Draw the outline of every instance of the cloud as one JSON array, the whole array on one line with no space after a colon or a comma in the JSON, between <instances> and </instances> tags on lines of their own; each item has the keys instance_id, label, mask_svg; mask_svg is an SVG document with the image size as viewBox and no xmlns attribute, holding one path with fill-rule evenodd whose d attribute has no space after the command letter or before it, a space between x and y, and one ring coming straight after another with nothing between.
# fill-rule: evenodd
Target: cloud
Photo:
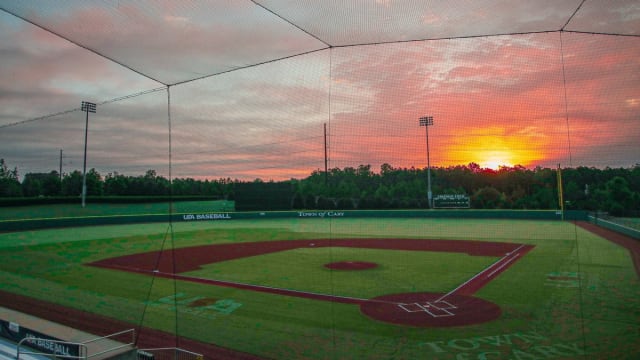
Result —
<instances>
[{"instance_id":1,"label":"cloud","mask_svg":"<svg viewBox=\"0 0 640 360\"><path fill-rule=\"evenodd\" d=\"M48 18L39 19L58 33L138 73L166 84L172 84L239 68L326 47L320 42L249 3L243 5L237 4L212 10L203 3L194 2L184 6L165 4L150 6L134 3L120 4L117 8L101 7L71 7L64 15Z\"/></svg>"},{"instance_id":2,"label":"cloud","mask_svg":"<svg viewBox=\"0 0 640 360\"><path fill-rule=\"evenodd\" d=\"M328 124L329 167L390 164L405 167L426 166L425 128L418 126L419 116L434 115L435 123L429 130L432 166L448 166L500 156L527 166L564 164L605 166L635 164L639 153L637 104L640 67L637 39L561 33L527 35L401 43L328 49L187 83L98 107L98 113L90 116L89 167L96 167L102 174L115 171L135 175L152 168L167 177L170 157L173 177L219 178L223 177L283 179L303 177L324 166L324 123ZM196 2L185 9L166 3L167 7L144 9L129 5L116 11L83 8L63 13L56 26L78 36L135 69L147 69L171 82L246 65L263 58L315 47L307 36L291 37L287 26L254 31L266 19L258 18L254 25L235 29L233 25L248 11L241 6L226 13L202 14ZM0 125L79 107L81 100L102 101L158 87L156 82L32 26L0 17L0 60ZM78 111L13 127L0 128L0 157L23 172L57 170L57 154L63 148L65 167L78 168L82 162L84 114ZM391 9L402 4L391 0L377 7Z\"/></svg>"},{"instance_id":3,"label":"cloud","mask_svg":"<svg viewBox=\"0 0 640 360\"><path fill-rule=\"evenodd\" d=\"M360 88L366 90L350 97L351 112L342 108L331 126L344 134L354 133L352 137L342 135L333 147L339 159L351 159L351 165L359 157L377 164L387 162L402 166L414 166L426 151L417 139L421 135L416 126L418 117L428 113L434 116L435 124L430 131L432 145L437 151L432 152L434 163L446 165L472 161L481 162L477 155L479 151L503 150L506 143L522 165L550 165L549 159L562 159L566 165L569 161L572 147L583 152L592 145L611 144L609 158L619 156L617 163L634 164L628 151L618 151L615 144L627 142L637 134L633 112L620 110L637 86L638 49L625 43L636 39L612 41L598 50L579 36L564 37L564 46L568 54L579 53L580 63L568 58L563 69L558 33L513 38L458 40L399 45L398 49L391 46L370 48L363 57L374 59L362 66L363 60L356 56L351 60L339 61L340 85L349 84L347 92ZM599 136L568 138L582 127L599 122ZM579 158L580 164L589 164L589 155L597 164L599 155L596 151ZM404 149L404 156L392 151L383 151L387 149ZM565 107L565 77L567 92L567 102Z\"/></svg>"}]
</instances>

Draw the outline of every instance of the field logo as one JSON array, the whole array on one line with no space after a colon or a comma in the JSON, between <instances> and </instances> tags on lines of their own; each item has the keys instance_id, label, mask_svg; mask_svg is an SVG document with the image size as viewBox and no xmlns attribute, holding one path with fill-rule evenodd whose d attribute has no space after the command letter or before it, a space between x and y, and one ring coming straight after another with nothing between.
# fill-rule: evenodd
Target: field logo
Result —
<instances>
[{"instance_id":1,"label":"field logo","mask_svg":"<svg viewBox=\"0 0 640 360\"><path fill-rule=\"evenodd\" d=\"M419 343L426 353L427 357L452 358L459 360L476 360L503 359L508 354L507 359L514 360L536 360L580 357L587 354L578 343L556 343L547 337L533 331L498 335L427 342Z\"/></svg>"},{"instance_id":2,"label":"field logo","mask_svg":"<svg viewBox=\"0 0 640 360\"><path fill-rule=\"evenodd\" d=\"M231 299L216 299L202 296L188 297L183 293L177 293L177 294L164 297L154 301L147 302L147 305L172 311L176 311L201 317L210 319L214 319L221 315L229 315L243 305Z\"/></svg>"}]
</instances>

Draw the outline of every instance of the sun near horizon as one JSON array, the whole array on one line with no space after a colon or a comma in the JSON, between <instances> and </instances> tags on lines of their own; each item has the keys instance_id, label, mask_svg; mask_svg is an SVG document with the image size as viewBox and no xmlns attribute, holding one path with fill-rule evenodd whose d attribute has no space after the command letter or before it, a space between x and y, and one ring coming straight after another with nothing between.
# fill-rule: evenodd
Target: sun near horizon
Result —
<instances>
[{"instance_id":1,"label":"sun near horizon","mask_svg":"<svg viewBox=\"0 0 640 360\"><path fill-rule=\"evenodd\" d=\"M513 154L508 151L489 151L482 153L478 154L478 159L477 163L483 168L487 168L497 170L501 167L511 167L515 165L513 159Z\"/></svg>"},{"instance_id":2,"label":"sun near horizon","mask_svg":"<svg viewBox=\"0 0 640 360\"><path fill-rule=\"evenodd\" d=\"M512 167L518 165L526 167L530 166L543 159L552 158L556 155L553 152L541 151L540 147L546 145L539 143L539 139L523 138L516 139L496 136L485 136L476 141L455 141L449 144L442 144L442 152L436 155L440 164L445 163L448 165L475 163L484 168L498 170L502 167ZM523 146L523 142L529 144L528 146Z\"/></svg>"}]
</instances>

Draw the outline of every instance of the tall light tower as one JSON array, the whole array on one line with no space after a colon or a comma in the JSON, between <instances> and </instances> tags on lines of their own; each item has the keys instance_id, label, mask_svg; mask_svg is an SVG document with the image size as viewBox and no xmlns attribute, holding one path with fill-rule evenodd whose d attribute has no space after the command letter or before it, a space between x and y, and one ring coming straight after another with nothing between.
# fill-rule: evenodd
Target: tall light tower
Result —
<instances>
[{"instance_id":1,"label":"tall light tower","mask_svg":"<svg viewBox=\"0 0 640 360\"><path fill-rule=\"evenodd\" d=\"M419 125L425 127L426 135L427 160L427 173L428 189L427 193L428 197L428 204L429 208L432 208L432 197L431 180L430 161L429 146L429 142L428 127L433 125L433 116L427 116L419 118Z\"/></svg>"},{"instance_id":2,"label":"tall light tower","mask_svg":"<svg viewBox=\"0 0 640 360\"><path fill-rule=\"evenodd\" d=\"M88 102L82 101L81 110L86 113L85 128L84 154L83 173L82 196L82 206L84 209L86 202L86 194L87 190L86 183L86 170L87 148L88 126L88 116L89 112L96 113L96 104Z\"/></svg>"}]
</instances>

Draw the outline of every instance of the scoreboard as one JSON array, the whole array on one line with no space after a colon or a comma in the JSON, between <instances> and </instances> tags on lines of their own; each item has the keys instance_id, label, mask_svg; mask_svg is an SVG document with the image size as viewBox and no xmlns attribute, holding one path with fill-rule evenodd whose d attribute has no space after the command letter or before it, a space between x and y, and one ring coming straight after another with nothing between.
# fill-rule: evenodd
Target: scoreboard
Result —
<instances>
[{"instance_id":1,"label":"scoreboard","mask_svg":"<svg viewBox=\"0 0 640 360\"><path fill-rule=\"evenodd\" d=\"M433 208L470 208L470 199L468 195L464 194L440 194L434 196L433 201Z\"/></svg>"}]
</instances>

